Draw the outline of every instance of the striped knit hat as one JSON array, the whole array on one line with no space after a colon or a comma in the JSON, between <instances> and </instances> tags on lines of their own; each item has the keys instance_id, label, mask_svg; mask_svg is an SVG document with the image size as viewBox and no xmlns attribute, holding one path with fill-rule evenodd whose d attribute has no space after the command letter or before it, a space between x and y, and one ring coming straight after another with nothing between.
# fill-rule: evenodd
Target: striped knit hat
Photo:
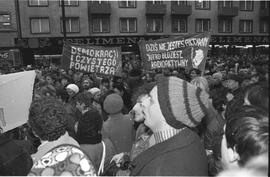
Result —
<instances>
[{"instance_id":1,"label":"striped knit hat","mask_svg":"<svg viewBox=\"0 0 270 177\"><path fill-rule=\"evenodd\" d=\"M193 127L197 126L201 121L202 118L207 114L208 102L208 94L200 88L193 85L183 80L176 77L163 77L159 78L157 83L158 97L159 102L161 111L167 123L171 126L177 129L183 128L184 126Z\"/></svg>"}]
</instances>

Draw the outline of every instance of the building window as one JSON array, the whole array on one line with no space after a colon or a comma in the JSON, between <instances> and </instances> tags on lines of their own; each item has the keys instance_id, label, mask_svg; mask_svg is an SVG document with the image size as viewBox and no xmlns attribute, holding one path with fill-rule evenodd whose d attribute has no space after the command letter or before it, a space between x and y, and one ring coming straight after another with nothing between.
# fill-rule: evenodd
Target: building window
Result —
<instances>
[{"instance_id":1,"label":"building window","mask_svg":"<svg viewBox=\"0 0 270 177\"><path fill-rule=\"evenodd\" d=\"M196 19L196 31L197 33L202 32L210 31L210 19Z\"/></svg>"},{"instance_id":2,"label":"building window","mask_svg":"<svg viewBox=\"0 0 270 177\"><path fill-rule=\"evenodd\" d=\"M93 17L93 33L109 33L110 31L110 23L109 16L107 17Z\"/></svg>"},{"instance_id":3,"label":"building window","mask_svg":"<svg viewBox=\"0 0 270 177\"><path fill-rule=\"evenodd\" d=\"M65 22L66 28L66 32L69 33L79 33L80 31L80 26L79 17L66 17ZM63 32L63 19L61 19L61 32Z\"/></svg>"},{"instance_id":4,"label":"building window","mask_svg":"<svg viewBox=\"0 0 270 177\"><path fill-rule=\"evenodd\" d=\"M147 32L152 33L159 33L163 32L163 17L147 17Z\"/></svg>"},{"instance_id":5,"label":"building window","mask_svg":"<svg viewBox=\"0 0 270 177\"><path fill-rule=\"evenodd\" d=\"M268 9L269 7L269 1L260 1L260 9Z\"/></svg>"},{"instance_id":6,"label":"building window","mask_svg":"<svg viewBox=\"0 0 270 177\"><path fill-rule=\"evenodd\" d=\"M232 19L219 19L218 24L218 29L219 33L231 33L232 31Z\"/></svg>"},{"instance_id":7,"label":"building window","mask_svg":"<svg viewBox=\"0 0 270 177\"><path fill-rule=\"evenodd\" d=\"M64 5L67 6L79 6L79 0L64 0ZM62 0L59 0L60 4L61 7L62 4Z\"/></svg>"},{"instance_id":8,"label":"building window","mask_svg":"<svg viewBox=\"0 0 270 177\"><path fill-rule=\"evenodd\" d=\"M136 33L137 31L137 19L135 18L120 18L120 32L123 33Z\"/></svg>"},{"instance_id":9,"label":"building window","mask_svg":"<svg viewBox=\"0 0 270 177\"><path fill-rule=\"evenodd\" d=\"M195 8L198 9L206 10L210 10L210 1L208 0L196 0L195 3Z\"/></svg>"},{"instance_id":10,"label":"building window","mask_svg":"<svg viewBox=\"0 0 270 177\"><path fill-rule=\"evenodd\" d=\"M28 3L29 1L29 6L48 6L48 0L29 0Z\"/></svg>"},{"instance_id":11,"label":"building window","mask_svg":"<svg viewBox=\"0 0 270 177\"><path fill-rule=\"evenodd\" d=\"M240 21L239 25L240 24L239 32L242 33L252 33L253 27L253 21L251 20L240 20Z\"/></svg>"},{"instance_id":12,"label":"building window","mask_svg":"<svg viewBox=\"0 0 270 177\"><path fill-rule=\"evenodd\" d=\"M187 5L187 0L175 0L177 1L172 1L172 5L181 5L179 6L183 5Z\"/></svg>"},{"instance_id":13,"label":"building window","mask_svg":"<svg viewBox=\"0 0 270 177\"><path fill-rule=\"evenodd\" d=\"M125 0L127 1L119 1L119 7L122 8L136 8L136 1L132 0L134 1L130 0Z\"/></svg>"},{"instance_id":14,"label":"building window","mask_svg":"<svg viewBox=\"0 0 270 177\"><path fill-rule=\"evenodd\" d=\"M9 14L3 13L5 14L0 14L0 29L3 28L12 26L11 25L11 15Z\"/></svg>"},{"instance_id":15,"label":"building window","mask_svg":"<svg viewBox=\"0 0 270 177\"><path fill-rule=\"evenodd\" d=\"M172 18L172 32L175 33L186 33L187 31L187 18L179 18L176 17Z\"/></svg>"},{"instance_id":16,"label":"building window","mask_svg":"<svg viewBox=\"0 0 270 177\"><path fill-rule=\"evenodd\" d=\"M219 8L226 7L230 7L231 9L232 5L232 1L218 1L218 6Z\"/></svg>"},{"instance_id":17,"label":"building window","mask_svg":"<svg viewBox=\"0 0 270 177\"><path fill-rule=\"evenodd\" d=\"M259 28L260 33L269 33L269 25L268 20L261 20L260 23L260 30Z\"/></svg>"},{"instance_id":18,"label":"building window","mask_svg":"<svg viewBox=\"0 0 270 177\"><path fill-rule=\"evenodd\" d=\"M30 19L31 29L31 33L50 33L50 31L49 18L45 17L43 18L32 18Z\"/></svg>"},{"instance_id":19,"label":"building window","mask_svg":"<svg viewBox=\"0 0 270 177\"><path fill-rule=\"evenodd\" d=\"M245 1L240 1L240 10L243 11L253 11L253 1L247 0L243 0Z\"/></svg>"}]
</instances>

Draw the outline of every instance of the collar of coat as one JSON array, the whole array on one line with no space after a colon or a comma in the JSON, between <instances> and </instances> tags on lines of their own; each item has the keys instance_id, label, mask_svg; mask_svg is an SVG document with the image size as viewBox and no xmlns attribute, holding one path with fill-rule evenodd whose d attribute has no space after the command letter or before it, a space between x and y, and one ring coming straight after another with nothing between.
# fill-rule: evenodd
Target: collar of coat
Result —
<instances>
[{"instance_id":1,"label":"collar of coat","mask_svg":"<svg viewBox=\"0 0 270 177\"><path fill-rule=\"evenodd\" d=\"M174 128L167 130L154 133L154 136L156 143L160 143L167 140L168 139L174 136L180 132L184 129L187 127L185 127L181 129L176 129Z\"/></svg>"},{"instance_id":2,"label":"collar of coat","mask_svg":"<svg viewBox=\"0 0 270 177\"><path fill-rule=\"evenodd\" d=\"M189 129L190 128L186 128L181 131L182 132L168 139L167 140L157 144L146 150L137 156L131 164L132 168L130 176L135 176L140 175L140 171L144 168L144 166L154 159L167 152L172 151L178 149L180 149L193 143L196 137L196 133Z\"/></svg>"}]
</instances>

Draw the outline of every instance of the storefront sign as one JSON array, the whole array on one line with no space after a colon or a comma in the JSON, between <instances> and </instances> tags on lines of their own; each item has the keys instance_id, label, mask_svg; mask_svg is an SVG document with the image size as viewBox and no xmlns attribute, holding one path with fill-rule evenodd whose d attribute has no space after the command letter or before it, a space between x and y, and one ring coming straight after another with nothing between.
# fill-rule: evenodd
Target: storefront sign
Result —
<instances>
[{"instance_id":1,"label":"storefront sign","mask_svg":"<svg viewBox=\"0 0 270 177\"><path fill-rule=\"evenodd\" d=\"M170 37L178 37L170 35L172 36L148 35L143 36L104 36L82 37L67 37L67 41L73 44L90 45L106 46L129 45L137 45L138 42L144 40L153 40L165 38ZM242 36L244 35L213 35L211 37L210 44L229 45L269 45L269 35ZM25 48L36 48L55 47L63 45L63 38L61 37L55 38L31 38L15 39L15 45Z\"/></svg>"},{"instance_id":2,"label":"storefront sign","mask_svg":"<svg viewBox=\"0 0 270 177\"><path fill-rule=\"evenodd\" d=\"M209 49L210 35L205 33L205 34L192 35L179 37L175 38L170 38L162 39L151 41L141 41L139 44L141 56L144 62L144 68L147 70L152 70L162 68L178 68L182 67L187 68L196 68L202 70L204 70L207 53Z\"/></svg>"},{"instance_id":3,"label":"storefront sign","mask_svg":"<svg viewBox=\"0 0 270 177\"><path fill-rule=\"evenodd\" d=\"M79 45L75 45L68 42L63 46L63 48L62 59L61 64L63 68L68 69L76 69L74 70L90 73L99 73L109 75L120 75L122 71L121 51L121 47L105 47L97 46Z\"/></svg>"}]
</instances>

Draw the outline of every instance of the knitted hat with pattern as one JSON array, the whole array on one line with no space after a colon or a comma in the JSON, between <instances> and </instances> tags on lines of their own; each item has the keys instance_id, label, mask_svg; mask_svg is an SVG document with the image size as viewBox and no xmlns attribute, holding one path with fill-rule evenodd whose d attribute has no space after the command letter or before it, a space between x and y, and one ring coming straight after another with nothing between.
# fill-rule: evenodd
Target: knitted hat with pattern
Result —
<instances>
[{"instance_id":1,"label":"knitted hat with pattern","mask_svg":"<svg viewBox=\"0 0 270 177\"><path fill-rule=\"evenodd\" d=\"M208 102L208 94L204 91L198 87L191 84L183 80L176 77L160 77L157 83L158 95L158 99L160 106L161 111L167 123L171 126L177 129L184 127L184 125L190 127L194 127L198 125L201 121L203 117L207 114Z\"/></svg>"}]
</instances>

